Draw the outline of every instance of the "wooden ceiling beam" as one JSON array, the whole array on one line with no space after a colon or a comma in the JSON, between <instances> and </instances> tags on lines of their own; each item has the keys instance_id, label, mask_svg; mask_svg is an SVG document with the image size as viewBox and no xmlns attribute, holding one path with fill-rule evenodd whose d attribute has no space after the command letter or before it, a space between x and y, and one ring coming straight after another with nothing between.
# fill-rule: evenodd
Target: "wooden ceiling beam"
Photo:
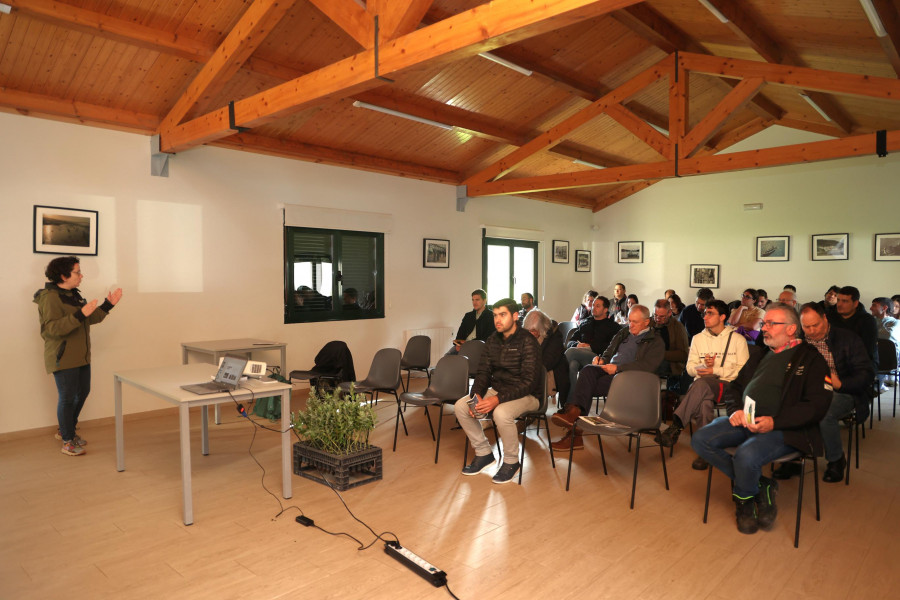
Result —
<instances>
[{"instance_id":1,"label":"wooden ceiling beam","mask_svg":"<svg viewBox=\"0 0 900 600\"><path fill-rule=\"evenodd\" d=\"M671 147L670 139L652 127L644 120L620 104L610 105L606 110L606 114L617 122L630 132L636 137L657 152L660 156L667 157L670 155Z\"/></svg>"},{"instance_id":2,"label":"wooden ceiling beam","mask_svg":"<svg viewBox=\"0 0 900 600\"><path fill-rule=\"evenodd\" d=\"M367 0L367 11L371 16L379 15L379 27L380 41L383 42L414 31L421 22L434 0ZM320 2L330 2L334 0L316 0Z\"/></svg>"},{"instance_id":3,"label":"wooden ceiling beam","mask_svg":"<svg viewBox=\"0 0 900 600\"><path fill-rule=\"evenodd\" d=\"M66 100L39 94L15 90L5 87L0 87L0 105L26 115L34 113L63 117L86 123L98 123L121 126L120 128L151 135L158 128L160 118L156 115L140 113L132 111L111 108L78 101Z\"/></svg>"},{"instance_id":4,"label":"wooden ceiling beam","mask_svg":"<svg viewBox=\"0 0 900 600\"><path fill-rule=\"evenodd\" d=\"M895 72L900 78L900 17L896 3L892 3L891 0L873 0L873 4L878 14L886 32L885 36L878 37L879 42L888 57Z\"/></svg>"},{"instance_id":5,"label":"wooden ceiling beam","mask_svg":"<svg viewBox=\"0 0 900 600\"><path fill-rule=\"evenodd\" d=\"M680 145L680 153L682 157L688 157L693 155L715 135L719 132L728 120L737 112L749 103L765 84L761 78L750 78L743 80L735 86L729 94L724 98L698 123L692 129L684 138Z\"/></svg>"},{"instance_id":6,"label":"wooden ceiling beam","mask_svg":"<svg viewBox=\"0 0 900 600\"><path fill-rule=\"evenodd\" d=\"M234 103L234 124L240 127L256 127L324 102L345 97L384 84L377 76L394 76L412 70L431 67L525 39L633 4L638 0L554 0L532 5L525 11L518 0L494 0L391 41L380 47L378 66L373 50L366 50L318 70ZM161 149L166 152L177 152L233 134L227 113L220 109L181 125L161 139Z\"/></svg>"},{"instance_id":7,"label":"wooden ceiling beam","mask_svg":"<svg viewBox=\"0 0 900 600\"><path fill-rule=\"evenodd\" d=\"M196 103L203 99L208 99L222 89L225 84L240 68L294 4L294 0L254 0L241 17L233 28L161 122L160 130L167 132L180 123Z\"/></svg>"},{"instance_id":8,"label":"wooden ceiling beam","mask_svg":"<svg viewBox=\"0 0 900 600\"><path fill-rule=\"evenodd\" d=\"M768 62L775 63L782 63L782 50L778 43L774 40L770 36L754 17L749 15L739 2L716 0L708 0L729 20L724 25L728 28Z\"/></svg>"},{"instance_id":9,"label":"wooden ceiling beam","mask_svg":"<svg viewBox=\"0 0 900 600\"><path fill-rule=\"evenodd\" d=\"M354 0L308 0L320 11L359 44L363 48L368 49L374 47L374 24L373 15L368 12Z\"/></svg>"}]
</instances>

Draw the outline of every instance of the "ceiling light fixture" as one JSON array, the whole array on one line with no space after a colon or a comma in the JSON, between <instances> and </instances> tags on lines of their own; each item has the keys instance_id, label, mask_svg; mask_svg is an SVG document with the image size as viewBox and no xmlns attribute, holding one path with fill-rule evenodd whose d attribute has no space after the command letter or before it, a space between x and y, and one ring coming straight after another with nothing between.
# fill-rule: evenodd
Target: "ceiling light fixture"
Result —
<instances>
[{"instance_id":1,"label":"ceiling light fixture","mask_svg":"<svg viewBox=\"0 0 900 600\"><path fill-rule=\"evenodd\" d=\"M887 36L887 32L879 15L871 0L860 0L860 3L872 27L879 38Z\"/></svg>"},{"instance_id":2,"label":"ceiling light fixture","mask_svg":"<svg viewBox=\"0 0 900 600\"><path fill-rule=\"evenodd\" d=\"M488 52L484 52L477 55L481 57L510 69L526 76L531 76L534 72L523 67L522 67Z\"/></svg>"},{"instance_id":3,"label":"ceiling light fixture","mask_svg":"<svg viewBox=\"0 0 900 600\"><path fill-rule=\"evenodd\" d=\"M352 103L354 107L367 109L397 117L406 119L433 126L446 130L452 130L454 126L421 117L382 107L357 100Z\"/></svg>"},{"instance_id":4,"label":"ceiling light fixture","mask_svg":"<svg viewBox=\"0 0 900 600\"><path fill-rule=\"evenodd\" d=\"M649 125L654 129L665 136L669 137L669 131L657 125L648 122L648 126Z\"/></svg>"},{"instance_id":5,"label":"ceiling light fixture","mask_svg":"<svg viewBox=\"0 0 900 600\"><path fill-rule=\"evenodd\" d=\"M717 18L720 22L724 24L729 22L729 19L715 6L708 0L699 0L700 3Z\"/></svg>"},{"instance_id":6,"label":"ceiling light fixture","mask_svg":"<svg viewBox=\"0 0 900 600\"><path fill-rule=\"evenodd\" d=\"M590 162L579 159L576 159L572 161L575 164L581 165L589 167L596 169L605 169L606 167Z\"/></svg>"},{"instance_id":7,"label":"ceiling light fixture","mask_svg":"<svg viewBox=\"0 0 900 600\"><path fill-rule=\"evenodd\" d=\"M831 122L832 120L829 116L814 100L804 93L798 94L819 114L823 117L826 121Z\"/></svg>"},{"instance_id":8,"label":"ceiling light fixture","mask_svg":"<svg viewBox=\"0 0 900 600\"><path fill-rule=\"evenodd\" d=\"M12 6L6 4L0 3L0 13L9 14L11 13Z\"/></svg>"}]
</instances>

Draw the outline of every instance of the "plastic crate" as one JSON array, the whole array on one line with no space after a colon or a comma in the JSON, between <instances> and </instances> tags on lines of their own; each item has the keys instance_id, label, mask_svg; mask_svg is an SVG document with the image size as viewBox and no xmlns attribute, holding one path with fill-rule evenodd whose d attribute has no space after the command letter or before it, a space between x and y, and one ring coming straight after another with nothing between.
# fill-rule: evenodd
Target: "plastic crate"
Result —
<instances>
[{"instance_id":1,"label":"plastic crate","mask_svg":"<svg viewBox=\"0 0 900 600\"><path fill-rule=\"evenodd\" d=\"M342 491L368 483L382 479L382 451L381 447L371 446L352 454L342 455L335 455L312 447L301 442L293 444L293 471L296 475L328 485L323 477L328 474L333 481L332 486L337 490Z\"/></svg>"}]
</instances>

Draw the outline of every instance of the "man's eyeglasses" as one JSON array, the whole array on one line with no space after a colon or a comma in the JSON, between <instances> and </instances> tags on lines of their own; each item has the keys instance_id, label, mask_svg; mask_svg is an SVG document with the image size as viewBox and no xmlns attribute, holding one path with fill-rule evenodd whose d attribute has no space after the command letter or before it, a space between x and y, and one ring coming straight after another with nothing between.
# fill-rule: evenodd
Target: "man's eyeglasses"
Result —
<instances>
[{"instance_id":1,"label":"man's eyeglasses","mask_svg":"<svg viewBox=\"0 0 900 600\"><path fill-rule=\"evenodd\" d=\"M754 298L750 295L745 294L741 296L743 297L741 298L748 299L752 299Z\"/></svg>"},{"instance_id":2,"label":"man's eyeglasses","mask_svg":"<svg viewBox=\"0 0 900 600\"><path fill-rule=\"evenodd\" d=\"M777 325L784 325L788 324L786 322L782 322L770 321L767 320L762 322L762 326L764 327L771 328Z\"/></svg>"}]
</instances>

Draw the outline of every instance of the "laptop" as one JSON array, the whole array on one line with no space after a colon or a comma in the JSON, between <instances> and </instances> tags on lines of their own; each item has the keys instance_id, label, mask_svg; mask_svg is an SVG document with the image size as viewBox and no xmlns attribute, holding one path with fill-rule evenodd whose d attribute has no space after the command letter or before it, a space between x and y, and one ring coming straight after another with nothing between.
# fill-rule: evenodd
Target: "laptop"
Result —
<instances>
[{"instance_id":1,"label":"laptop","mask_svg":"<svg viewBox=\"0 0 900 600\"><path fill-rule=\"evenodd\" d=\"M247 364L248 360L240 357L226 355L223 359L214 380L209 382L180 386L183 389L199 395L218 393L235 390Z\"/></svg>"}]
</instances>

